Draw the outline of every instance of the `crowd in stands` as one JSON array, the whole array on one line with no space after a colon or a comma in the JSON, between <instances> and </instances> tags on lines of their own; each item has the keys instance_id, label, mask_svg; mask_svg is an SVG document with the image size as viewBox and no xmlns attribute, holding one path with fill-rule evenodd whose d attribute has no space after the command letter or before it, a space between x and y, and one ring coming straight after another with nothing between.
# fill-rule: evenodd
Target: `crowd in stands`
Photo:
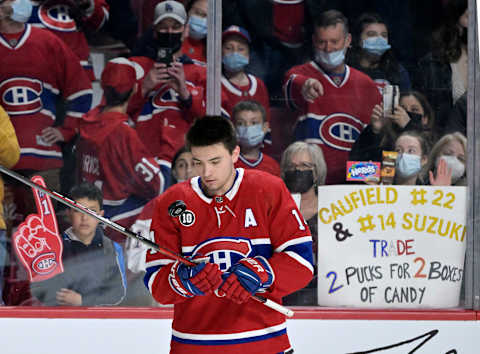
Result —
<instances>
[{"instance_id":1,"label":"crowd in stands","mask_svg":"<svg viewBox=\"0 0 480 354\"><path fill-rule=\"evenodd\" d=\"M398 151L395 185L466 186L466 122L468 79L468 19L467 0L410 1L250 0L223 0L221 63L221 113L235 125L241 154L235 167L264 170L284 180L310 228L314 241L314 257L318 248L317 229L317 186L344 184L346 161L382 161L382 151ZM193 122L206 114L207 72L208 0L2 0L0 4L0 164L27 177L42 175L48 188L90 204L90 208L149 239L153 199L174 183L181 183L196 175L191 155L184 147L184 135ZM64 248L65 273L42 284L31 284L11 245L11 237L19 223L36 210L31 190L12 178L0 176L0 242L0 305L117 305L152 306L152 301L143 285L145 246L86 219L56 204ZM116 43L122 47L121 55L105 61L104 70L96 79L90 56L93 49ZM284 299L287 305L317 305L315 278L306 288ZM386 110L383 95L390 86L398 86L398 102ZM97 79L102 89L98 107L92 107L92 84Z\"/></svg>"}]
</instances>

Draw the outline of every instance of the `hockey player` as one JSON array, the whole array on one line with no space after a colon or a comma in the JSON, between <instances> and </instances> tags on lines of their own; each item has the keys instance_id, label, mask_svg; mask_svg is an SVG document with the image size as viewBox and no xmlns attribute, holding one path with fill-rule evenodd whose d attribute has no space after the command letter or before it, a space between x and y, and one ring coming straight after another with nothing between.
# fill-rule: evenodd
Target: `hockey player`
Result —
<instances>
[{"instance_id":1,"label":"hockey player","mask_svg":"<svg viewBox=\"0 0 480 354\"><path fill-rule=\"evenodd\" d=\"M277 161L262 152L263 143L265 135L269 130L269 125L266 119L266 115L264 107L256 101L251 100L247 101L240 101L234 107L232 112L234 125L236 129L238 142L240 147L240 152L238 160L235 164L235 167L240 167L248 169L252 168L267 172L280 177L280 167Z\"/></svg>"},{"instance_id":2,"label":"hockey player","mask_svg":"<svg viewBox=\"0 0 480 354\"><path fill-rule=\"evenodd\" d=\"M127 124L129 118L126 112L129 99L135 92L137 88L136 80L142 76L141 68L124 58L116 58L108 62L102 74L101 83L104 93L105 105L96 108L83 117L83 121L80 127L81 138L77 146L79 167L81 178L97 185L103 191L105 216L125 227L129 227L141 211L144 205L163 191L169 183L170 165L155 159L137 135L136 131ZM126 240L122 237L117 240L123 244Z\"/></svg>"},{"instance_id":3,"label":"hockey player","mask_svg":"<svg viewBox=\"0 0 480 354\"><path fill-rule=\"evenodd\" d=\"M336 10L330 10L321 14L315 24L312 39L315 56L312 61L292 68L286 73L284 87L287 103L291 108L297 111L297 121L295 131L295 139L317 144L322 148L328 168L326 184L345 183L345 167L349 152L362 130L369 122L373 107L381 102L381 96L375 84L368 76L357 70L345 65L345 53L351 42L351 36L348 30L348 22L345 16Z\"/></svg>"},{"instance_id":4,"label":"hockey player","mask_svg":"<svg viewBox=\"0 0 480 354\"><path fill-rule=\"evenodd\" d=\"M106 0L78 0L74 1L70 0L31 0L33 7L31 15L28 22L37 27L46 28L63 40L66 45L77 55L81 65L85 70L91 81L95 80L92 64L90 58L90 51L84 31L87 30L93 32L99 31L107 21L109 16L109 7Z\"/></svg>"},{"instance_id":5,"label":"hockey player","mask_svg":"<svg viewBox=\"0 0 480 354\"><path fill-rule=\"evenodd\" d=\"M206 108L204 98L206 86L206 67L194 63L188 56L182 53L181 48L185 30L187 15L182 4L176 1L169 0L157 4L153 23L154 35L149 46L143 56L129 58L142 66L146 74L141 83L141 89L133 98L128 109L135 122L135 128L142 139L155 156L171 162L175 153L184 143L184 136L195 117L204 116Z\"/></svg>"},{"instance_id":6,"label":"hockey player","mask_svg":"<svg viewBox=\"0 0 480 354\"><path fill-rule=\"evenodd\" d=\"M158 302L164 304L174 304L174 315L171 345L171 353L179 354L188 353L232 353L267 354L292 352L287 334L285 316L250 298L257 293L279 302L283 296L303 287L312 279L312 240L310 232L285 185L280 179L262 171L234 169L240 150L233 125L224 117L207 116L195 121L186 136L187 146L192 153L197 177L173 186L155 200L154 211L151 228L157 244L190 258L207 257L209 262L189 267L151 251L147 252L145 284ZM167 211L170 205L179 198L187 204L187 210L177 218L170 217Z\"/></svg>"}]
</instances>

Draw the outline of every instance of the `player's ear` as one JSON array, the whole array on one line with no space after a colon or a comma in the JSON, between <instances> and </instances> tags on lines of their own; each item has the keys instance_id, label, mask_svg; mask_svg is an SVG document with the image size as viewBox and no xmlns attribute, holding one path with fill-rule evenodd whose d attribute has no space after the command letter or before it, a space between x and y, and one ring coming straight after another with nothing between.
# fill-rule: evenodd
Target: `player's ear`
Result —
<instances>
[{"instance_id":1,"label":"player's ear","mask_svg":"<svg viewBox=\"0 0 480 354\"><path fill-rule=\"evenodd\" d=\"M240 152L240 147L241 146L237 145L232 152L232 159L233 163L235 163L239 160L238 159Z\"/></svg>"}]
</instances>

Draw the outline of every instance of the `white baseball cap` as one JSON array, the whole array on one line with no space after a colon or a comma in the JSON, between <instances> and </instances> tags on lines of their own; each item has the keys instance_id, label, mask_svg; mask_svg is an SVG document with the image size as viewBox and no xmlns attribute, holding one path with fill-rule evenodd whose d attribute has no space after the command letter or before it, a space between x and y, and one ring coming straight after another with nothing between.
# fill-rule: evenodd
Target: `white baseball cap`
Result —
<instances>
[{"instance_id":1,"label":"white baseball cap","mask_svg":"<svg viewBox=\"0 0 480 354\"><path fill-rule=\"evenodd\" d=\"M181 3L177 1L168 0L158 3L155 8L153 25L157 25L161 21L166 18L171 18L176 20L183 25L186 23L187 15L184 7Z\"/></svg>"}]
</instances>

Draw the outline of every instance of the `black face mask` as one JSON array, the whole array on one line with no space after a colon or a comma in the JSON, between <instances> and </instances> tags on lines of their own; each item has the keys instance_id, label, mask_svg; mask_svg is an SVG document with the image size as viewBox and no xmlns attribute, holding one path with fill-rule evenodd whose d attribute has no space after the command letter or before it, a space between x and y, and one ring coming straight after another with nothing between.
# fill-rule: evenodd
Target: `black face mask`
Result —
<instances>
[{"instance_id":1,"label":"black face mask","mask_svg":"<svg viewBox=\"0 0 480 354\"><path fill-rule=\"evenodd\" d=\"M467 45L468 43L468 29L466 28L464 28L462 33L460 37L460 39L462 43L463 44Z\"/></svg>"},{"instance_id":2,"label":"black face mask","mask_svg":"<svg viewBox=\"0 0 480 354\"><path fill-rule=\"evenodd\" d=\"M423 115L421 114L407 111L407 113L412 121L415 123L421 124L421 120L423 117Z\"/></svg>"},{"instance_id":3,"label":"black face mask","mask_svg":"<svg viewBox=\"0 0 480 354\"><path fill-rule=\"evenodd\" d=\"M311 170L302 171L296 170L291 171L286 171L284 179L287 187L291 193L304 193L308 191L312 187L314 183L313 176L313 171Z\"/></svg>"},{"instance_id":4,"label":"black face mask","mask_svg":"<svg viewBox=\"0 0 480 354\"><path fill-rule=\"evenodd\" d=\"M176 53L181 47L182 43L181 36L182 38L182 32L176 33L166 33L156 32L156 36L155 41L157 48L166 48L170 49L172 53Z\"/></svg>"}]
</instances>

